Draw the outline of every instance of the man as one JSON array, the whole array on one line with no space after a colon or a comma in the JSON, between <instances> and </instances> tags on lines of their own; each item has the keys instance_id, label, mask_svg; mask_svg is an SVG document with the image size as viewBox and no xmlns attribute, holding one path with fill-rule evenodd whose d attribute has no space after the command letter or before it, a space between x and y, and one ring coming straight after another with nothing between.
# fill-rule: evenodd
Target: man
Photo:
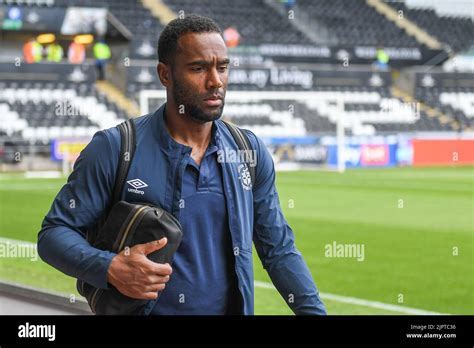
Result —
<instances>
[{"instance_id":1,"label":"man","mask_svg":"<svg viewBox=\"0 0 474 348\"><path fill-rule=\"evenodd\" d=\"M102 81L100 80L105 80L105 70L107 62L111 59L111 53L110 48L103 38L94 44L93 49L94 56L96 60L97 80Z\"/></svg>"},{"instance_id":2,"label":"man","mask_svg":"<svg viewBox=\"0 0 474 348\"><path fill-rule=\"evenodd\" d=\"M26 43L23 48L23 52L24 54L25 60L28 64L37 63L41 62L41 61L43 57L43 46L39 43L37 42L35 38L33 38Z\"/></svg>"},{"instance_id":3,"label":"man","mask_svg":"<svg viewBox=\"0 0 474 348\"><path fill-rule=\"evenodd\" d=\"M56 42L51 42L46 48L47 55L47 59L49 62L60 63L63 57L64 53L63 48Z\"/></svg>"},{"instance_id":4,"label":"man","mask_svg":"<svg viewBox=\"0 0 474 348\"><path fill-rule=\"evenodd\" d=\"M162 32L158 46L159 63L157 69L160 80L167 90L167 103L152 114L136 118L137 147L127 180L131 181L129 188L124 188L122 200L158 204L178 218L183 228L183 241L174 256L173 265L152 263L146 255L164 246L167 240L138 245L118 255L93 248L84 238L85 231L91 229L104 213L110 200L120 148L118 130L114 128L98 132L81 154L67 183L59 193L43 223L38 242L39 253L43 260L67 274L85 281L98 288L113 286L129 297L150 300L145 314L253 314L253 299L252 238L261 260L278 290L296 314L325 314L325 309L307 266L294 244L294 236L282 213L275 188L275 173L271 156L260 139L247 130L252 147L257 153L256 178L254 183L249 183L247 166L237 161L227 161L223 151L237 151L238 147L228 129L219 119L222 115L227 84L229 59L221 31L212 20L197 15L171 21Z\"/></svg>"}]
</instances>

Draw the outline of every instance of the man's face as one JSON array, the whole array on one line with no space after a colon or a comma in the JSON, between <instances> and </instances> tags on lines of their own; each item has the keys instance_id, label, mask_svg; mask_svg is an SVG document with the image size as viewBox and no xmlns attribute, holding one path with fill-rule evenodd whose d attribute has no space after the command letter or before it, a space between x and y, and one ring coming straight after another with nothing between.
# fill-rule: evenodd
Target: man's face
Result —
<instances>
[{"instance_id":1,"label":"man's face","mask_svg":"<svg viewBox=\"0 0 474 348\"><path fill-rule=\"evenodd\" d=\"M189 33L179 37L175 59L171 68L171 93L180 113L185 113L194 120L201 123L213 121L220 118L222 114L227 86L229 59L227 55L227 49L221 36L217 33Z\"/></svg>"}]
</instances>

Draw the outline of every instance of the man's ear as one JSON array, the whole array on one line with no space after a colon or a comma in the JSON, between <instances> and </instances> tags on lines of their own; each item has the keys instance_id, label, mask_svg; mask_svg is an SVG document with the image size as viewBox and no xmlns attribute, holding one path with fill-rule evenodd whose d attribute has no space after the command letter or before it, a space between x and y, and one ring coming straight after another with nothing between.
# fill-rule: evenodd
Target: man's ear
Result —
<instances>
[{"instance_id":1,"label":"man's ear","mask_svg":"<svg viewBox=\"0 0 474 348\"><path fill-rule=\"evenodd\" d=\"M171 78L170 75L171 74L170 67L165 64L161 62L157 64L157 73L161 82L164 85L162 86L168 87L168 86L170 83Z\"/></svg>"}]
</instances>

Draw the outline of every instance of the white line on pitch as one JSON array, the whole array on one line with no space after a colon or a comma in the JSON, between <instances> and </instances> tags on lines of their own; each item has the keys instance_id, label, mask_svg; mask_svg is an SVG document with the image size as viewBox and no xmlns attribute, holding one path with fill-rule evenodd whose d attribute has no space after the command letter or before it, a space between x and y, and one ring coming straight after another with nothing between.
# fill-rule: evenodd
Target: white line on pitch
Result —
<instances>
[{"instance_id":1,"label":"white line on pitch","mask_svg":"<svg viewBox=\"0 0 474 348\"><path fill-rule=\"evenodd\" d=\"M373 301L351 297L344 296L327 293L320 293L320 296L324 299L330 300L338 302L345 303L386 310L407 314L418 315L444 315L444 313L423 310L421 309L413 308ZM276 288L270 283L259 281L254 282L255 287L266 289L276 290Z\"/></svg>"}]
</instances>

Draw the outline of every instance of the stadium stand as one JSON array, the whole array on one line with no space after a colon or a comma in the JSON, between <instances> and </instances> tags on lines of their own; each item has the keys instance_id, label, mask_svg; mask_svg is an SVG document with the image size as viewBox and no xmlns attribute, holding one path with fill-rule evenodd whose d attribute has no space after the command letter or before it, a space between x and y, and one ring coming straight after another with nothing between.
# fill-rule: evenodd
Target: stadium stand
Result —
<instances>
[{"instance_id":1,"label":"stadium stand","mask_svg":"<svg viewBox=\"0 0 474 348\"><path fill-rule=\"evenodd\" d=\"M364 126L364 131L370 134L390 132L405 132L451 130L449 125L440 124L438 120L430 118L424 111L417 110L415 104L407 104L392 94L388 88L353 87L333 87L314 90L314 99L296 102L290 98L277 100L262 100L257 104L265 108L257 108L259 116L262 115L272 122L262 126L262 119L250 121L246 118L242 119L234 110L251 108L255 105L242 101L236 106L226 107L226 116L240 125L247 126L261 136L280 136L285 133L292 136L309 134L334 133L338 120L343 120L350 133L356 133ZM288 118L288 105L294 105L293 118ZM339 102L343 103L344 109L340 111ZM289 97L292 92L288 92Z\"/></svg>"},{"instance_id":2,"label":"stadium stand","mask_svg":"<svg viewBox=\"0 0 474 348\"><path fill-rule=\"evenodd\" d=\"M114 126L126 117L123 110L118 108L96 89L94 84L54 82L13 81L8 83L0 82L0 106L5 122L2 122L0 127L8 136L22 135L24 139L39 140L47 140L62 136L92 136L97 130Z\"/></svg>"},{"instance_id":3,"label":"stadium stand","mask_svg":"<svg viewBox=\"0 0 474 348\"><path fill-rule=\"evenodd\" d=\"M141 37L145 36L150 37L158 37L163 27L152 15L148 9L144 8L140 1L120 0L109 1L105 0L85 0L81 2L81 6L100 7L106 8L137 37ZM77 3L77 1L71 0L55 0L55 5L62 6L70 6Z\"/></svg>"},{"instance_id":4,"label":"stadium stand","mask_svg":"<svg viewBox=\"0 0 474 348\"><path fill-rule=\"evenodd\" d=\"M306 100L288 98L251 100L230 100L226 102L225 116L239 125L250 128L261 136L298 136L334 134L337 122L343 119L350 134L388 134L400 132L453 131L473 128L473 89L469 87L447 87L417 86L409 96L394 89L391 82L380 85L353 79L353 66L348 66L345 79L329 75L322 78L315 76L312 86L290 83L272 83L262 86L251 83L234 83L230 80L229 91L266 92L312 92L314 97ZM132 33L126 54L133 58L130 68L124 68L120 57L115 57L112 68L126 70L121 81L117 73L101 85L92 80L76 81L59 77L48 81L9 75L0 81L0 110L5 121L0 126L3 136L14 137L35 143L46 144L57 137L90 136L97 130L115 125L132 114L136 115L135 109L126 107L127 103L139 104L142 90L164 90L155 74L157 39L166 22L147 1L115 0L82 0L78 6L105 8ZM308 15L317 27L330 33L327 44L336 45L338 53L328 58L334 66L341 66L340 52L359 46L379 47L384 46L424 50L426 46L379 12L368 1L320 0L299 0L291 7ZM264 44L298 45L302 47L315 47L314 37L300 25L296 25L271 2L264 0L243 0L231 2L180 0L164 0L159 2L163 13L176 15L182 10L185 14L196 13L213 17L223 29L234 26L241 36L240 45L243 50L230 51L231 55L250 49L250 57L255 51L255 47ZM474 41L472 20L438 15L433 10L409 8L400 2L384 1L392 8L403 11L406 17L457 52L471 47ZM45 8L77 6L79 2L72 0L0 0L0 5ZM284 67L263 54L258 64L245 64L242 69L278 69ZM309 56L295 66L304 70L306 66L317 69ZM121 103L108 92L114 89L123 94ZM63 117L68 107L76 109L76 117ZM367 77L378 71L375 67L366 64ZM109 25L108 37L114 37L114 25ZM418 101L425 105L419 110L413 107ZM137 55L137 50L148 51L142 55ZM66 107L58 113L58 105Z\"/></svg>"},{"instance_id":5,"label":"stadium stand","mask_svg":"<svg viewBox=\"0 0 474 348\"><path fill-rule=\"evenodd\" d=\"M324 27L338 39L334 44L353 45L388 45L402 47L412 47L419 46L419 42L375 10L363 0L346 1L342 0L297 0L295 10L303 11L320 26ZM224 28L232 26L237 28L242 37L241 44L248 45L264 43L311 44L312 42L305 32L298 30L289 19L276 12L263 0L254 1L248 0L221 3L210 0L199 1L187 0L165 0L164 3L177 13L182 10L186 13L197 13L213 17ZM385 0L385 2L429 32L456 51L467 49L474 44L474 26L470 18L440 16L432 9L410 8L400 1ZM120 0L109 1L105 0L81 0L80 6L106 8L136 36L158 37L163 27L140 1ZM0 4L27 6L77 6L77 0L0 0Z\"/></svg>"},{"instance_id":6,"label":"stadium stand","mask_svg":"<svg viewBox=\"0 0 474 348\"><path fill-rule=\"evenodd\" d=\"M450 46L452 50L457 52L466 50L474 46L474 27L472 18L468 17L470 11L466 10L466 17L438 15L434 9L416 8L408 8L403 2L397 1L387 1L385 2L394 8L407 18L413 21L441 41L446 45Z\"/></svg>"},{"instance_id":7,"label":"stadium stand","mask_svg":"<svg viewBox=\"0 0 474 348\"><path fill-rule=\"evenodd\" d=\"M421 101L439 110L445 114L451 115L461 126L464 129L470 128L474 130L474 88L464 87L450 87L440 88L436 87L432 88L425 87L421 87L416 89L416 98Z\"/></svg>"},{"instance_id":8,"label":"stadium stand","mask_svg":"<svg viewBox=\"0 0 474 348\"><path fill-rule=\"evenodd\" d=\"M0 0L0 4L24 6L53 7L64 7L73 6L106 8L136 36L147 36L158 37L162 29L162 25L151 14L149 10L143 7L140 1L132 0L116 0L112 1L102 0L81 0L80 2L73 0Z\"/></svg>"},{"instance_id":9,"label":"stadium stand","mask_svg":"<svg viewBox=\"0 0 474 348\"><path fill-rule=\"evenodd\" d=\"M218 2L210 0L206 0L197 2L192 0L165 0L164 2L173 10L177 13L182 10L185 13L196 13L211 17L224 29L233 26L236 28L241 36L241 45L252 45L264 43L297 44L311 44L312 42L305 33L298 30L291 22L291 20L275 11L262 0L245 0L225 2Z\"/></svg>"},{"instance_id":10,"label":"stadium stand","mask_svg":"<svg viewBox=\"0 0 474 348\"><path fill-rule=\"evenodd\" d=\"M337 37L335 44L346 45L361 45L384 46L407 47L415 47L420 45L415 38L408 35L405 31L398 27L392 22L386 20L384 16L377 12L374 8L367 5L366 1L322 0L317 1L307 0L299 0L297 3L300 10L309 14L314 21Z\"/></svg>"}]
</instances>

